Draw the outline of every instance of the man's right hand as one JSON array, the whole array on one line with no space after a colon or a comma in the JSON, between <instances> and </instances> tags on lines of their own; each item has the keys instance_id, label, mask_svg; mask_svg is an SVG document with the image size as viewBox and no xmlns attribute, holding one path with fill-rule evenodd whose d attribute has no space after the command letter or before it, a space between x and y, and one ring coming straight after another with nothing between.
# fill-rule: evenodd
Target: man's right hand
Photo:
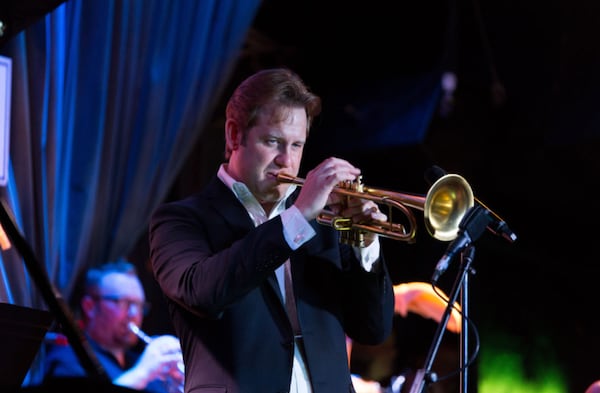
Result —
<instances>
[{"instance_id":1,"label":"man's right hand","mask_svg":"<svg viewBox=\"0 0 600 393\"><path fill-rule=\"evenodd\" d=\"M112 381L116 384L136 389L145 389L149 382L156 379L164 380L171 379L174 384L182 384L184 379L183 361L180 344L178 339L171 335L164 335L153 338L147 345L144 351L134 366L114 381Z\"/></svg>"},{"instance_id":2,"label":"man's right hand","mask_svg":"<svg viewBox=\"0 0 600 393\"><path fill-rule=\"evenodd\" d=\"M339 158L332 157L325 160L312 170L308 172L299 195L294 204L307 220L315 219L327 205L334 213L339 213L343 205L343 196L332 192L337 185L341 182L348 181L353 181L361 174L360 169L355 167L347 161Z\"/></svg>"}]
</instances>

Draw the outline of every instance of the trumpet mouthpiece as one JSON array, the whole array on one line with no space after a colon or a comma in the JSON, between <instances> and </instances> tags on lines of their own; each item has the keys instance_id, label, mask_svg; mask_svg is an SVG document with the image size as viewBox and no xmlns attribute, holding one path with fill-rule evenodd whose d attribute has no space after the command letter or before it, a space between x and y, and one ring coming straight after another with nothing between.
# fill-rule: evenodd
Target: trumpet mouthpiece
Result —
<instances>
[{"instance_id":1,"label":"trumpet mouthpiece","mask_svg":"<svg viewBox=\"0 0 600 393\"><path fill-rule=\"evenodd\" d=\"M131 322L129 322L128 327L133 333L145 343L148 344L152 341L152 338L149 336L138 327L135 323Z\"/></svg>"}]
</instances>

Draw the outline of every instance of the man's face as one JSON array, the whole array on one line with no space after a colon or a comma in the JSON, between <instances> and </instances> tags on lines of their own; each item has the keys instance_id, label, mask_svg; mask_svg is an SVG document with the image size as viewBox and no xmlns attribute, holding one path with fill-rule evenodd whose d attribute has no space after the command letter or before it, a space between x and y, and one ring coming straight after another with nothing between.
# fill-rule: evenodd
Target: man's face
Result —
<instances>
[{"instance_id":1,"label":"man's face","mask_svg":"<svg viewBox=\"0 0 600 393\"><path fill-rule=\"evenodd\" d=\"M280 183L276 179L278 173L283 172L297 177L307 135L307 118L304 108L289 108L284 110L283 116L274 117L272 112L267 111L259 115L256 125L248 131L245 143L242 145L241 136L237 148L233 150L229 163L228 171L235 179L244 182L256 198L267 210L284 197L289 185Z\"/></svg>"},{"instance_id":2,"label":"man's face","mask_svg":"<svg viewBox=\"0 0 600 393\"><path fill-rule=\"evenodd\" d=\"M104 276L98 293L90 297L92 302L87 311L88 319L87 330L95 341L106 348L118 348L127 349L137 343L137 336L130 331L128 325L131 321L140 327L143 319L145 299L143 288L138 278L132 275L120 273L112 273Z\"/></svg>"}]
</instances>

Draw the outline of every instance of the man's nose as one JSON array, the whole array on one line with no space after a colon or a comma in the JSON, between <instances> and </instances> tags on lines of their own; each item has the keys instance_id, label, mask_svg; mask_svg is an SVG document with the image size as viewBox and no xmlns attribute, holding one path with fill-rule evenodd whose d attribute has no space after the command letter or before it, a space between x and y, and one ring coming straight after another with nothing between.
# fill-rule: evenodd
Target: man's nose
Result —
<instances>
[{"instance_id":1,"label":"man's nose","mask_svg":"<svg viewBox=\"0 0 600 393\"><path fill-rule=\"evenodd\" d=\"M279 151L279 152L275 158L275 160L276 164L282 167L287 167L291 166L292 156L289 147L282 147Z\"/></svg>"}]
</instances>

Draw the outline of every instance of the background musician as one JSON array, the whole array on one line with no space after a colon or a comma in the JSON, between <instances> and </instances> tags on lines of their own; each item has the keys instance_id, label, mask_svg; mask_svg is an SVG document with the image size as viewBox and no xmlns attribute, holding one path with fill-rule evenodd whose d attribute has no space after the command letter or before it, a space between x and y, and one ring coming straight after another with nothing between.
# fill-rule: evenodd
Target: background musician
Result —
<instances>
[{"instance_id":1,"label":"background musician","mask_svg":"<svg viewBox=\"0 0 600 393\"><path fill-rule=\"evenodd\" d=\"M121 260L90 269L86 274L82 297L79 302L83 331L99 361L114 384L134 389L157 393L171 393L183 391L184 371L179 339L171 335L163 335L150 338L144 346L140 345L139 338L128 325L132 323L139 328L142 324L144 315L148 308L145 298L145 293L134 265L124 260ZM85 377L86 373L72 347L65 342L52 345L45 356L44 363L45 382L59 378L74 377Z\"/></svg>"}]
</instances>

